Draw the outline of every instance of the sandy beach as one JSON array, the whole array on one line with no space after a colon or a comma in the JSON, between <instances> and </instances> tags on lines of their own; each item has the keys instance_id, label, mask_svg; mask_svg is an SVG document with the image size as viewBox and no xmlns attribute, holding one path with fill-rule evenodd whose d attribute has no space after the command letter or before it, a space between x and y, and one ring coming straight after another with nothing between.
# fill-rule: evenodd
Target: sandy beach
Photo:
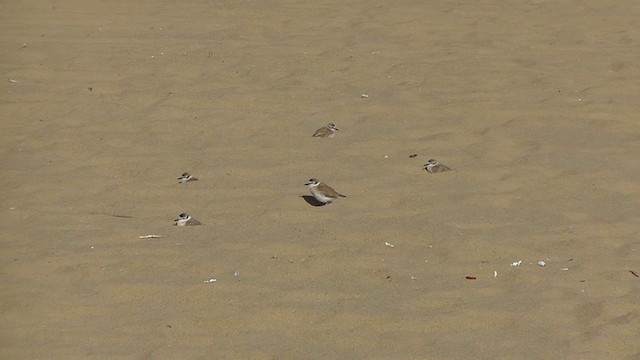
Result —
<instances>
[{"instance_id":1,"label":"sandy beach","mask_svg":"<svg viewBox=\"0 0 640 360\"><path fill-rule=\"evenodd\" d=\"M633 1L386 1L319 2L255 1L22 1L0 3L0 136L2 156L1 308L0 359L640 359L640 117L640 3ZM348 197L324 206L311 206L305 181L317 177ZM334 138L312 138L315 129L332 122L340 129ZM422 166L433 157L453 170L430 175ZM177 228L172 220L185 211L203 224ZM178 185L176 178L187 170L200 180Z\"/></svg>"}]
</instances>

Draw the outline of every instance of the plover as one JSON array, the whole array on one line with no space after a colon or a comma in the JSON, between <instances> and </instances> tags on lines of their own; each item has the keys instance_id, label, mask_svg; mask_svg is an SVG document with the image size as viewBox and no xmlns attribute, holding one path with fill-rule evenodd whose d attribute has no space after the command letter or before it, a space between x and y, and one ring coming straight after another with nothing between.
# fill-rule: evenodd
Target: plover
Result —
<instances>
[{"instance_id":1,"label":"plover","mask_svg":"<svg viewBox=\"0 0 640 360\"><path fill-rule=\"evenodd\" d=\"M199 180L190 174L191 173L185 172L178 178L177 179L179 183L185 183L191 181L195 181Z\"/></svg>"},{"instance_id":2,"label":"plover","mask_svg":"<svg viewBox=\"0 0 640 360\"><path fill-rule=\"evenodd\" d=\"M334 137L336 131L340 130L336 128L335 124L331 123L328 124L318 129L313 135L313 137L327 137L331 138Z\"/></svg>"},{"instance_id":3,"label":"plover","mask_svg":"<svg viewBox=\"0 0 640 360\"><path fill-rule=\"evenodd\" d=\"M329 186L321 182L314 178L311 178L305 185L309 188L311 193L315 199L323 203L330 203L335 200L341 197L347 197L339 193Z\"/></svg>"},{"instance_id":4,"label":"plover","mask_svg":"<svg viewBox=\"0 0 640 360\"><path fill-rule=\"evenodd\" d=\"M176 222L174 226L190 226L201 225L201 223L197 220L193 218L188 214L184 213L180 213L182 214L179 214L178 218L174 220Z\"/></svg>"},{"instance_id":5,"label":"plover","mask_svg":"<svg viewBox=\"0 0 640 360\"><path fill-rule=\"evenodd\" d=\"M430 159L424 166L424 169L430 173L437 173L446 171L450 171L451 169L445 165L440 163L434 159Z\"/></svg>"}]
</instances>

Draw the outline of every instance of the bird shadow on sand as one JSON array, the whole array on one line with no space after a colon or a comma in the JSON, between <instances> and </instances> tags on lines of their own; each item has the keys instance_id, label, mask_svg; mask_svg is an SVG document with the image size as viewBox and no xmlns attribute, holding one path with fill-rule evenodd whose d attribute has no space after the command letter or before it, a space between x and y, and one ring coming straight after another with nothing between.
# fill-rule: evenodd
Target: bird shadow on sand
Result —
<instances>
[{"instance_id":1,"label":"bird shadow on sand","mask_svg":"<svg viewBox=\"0 0 640 360\"><path fill-rule=\"evenodd\" d=\"M324 206L327 204L319 201L312 196L306 195L302 195L301 197L310 205L315 207Z\"/></svg>"}]
</instances>

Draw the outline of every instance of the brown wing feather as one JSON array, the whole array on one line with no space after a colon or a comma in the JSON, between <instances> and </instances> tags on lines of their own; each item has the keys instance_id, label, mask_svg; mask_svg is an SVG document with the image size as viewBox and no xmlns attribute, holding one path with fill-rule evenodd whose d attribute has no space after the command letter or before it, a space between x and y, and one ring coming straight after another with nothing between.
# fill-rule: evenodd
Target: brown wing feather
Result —
<instances>
[{"instance_id":1,"label":"brown wing feather","mask_svg":"<svg viewBox=\"0 0 640 360\"><path fill-rule=\"evenodd\" d=\"M192 218L187 222L187 225L192 226L202 225L199 221Z\"/></svg>"},{"instance_id":2,"label":"brown wing feather","mask_svg":"<svg viewBox=\"0 0 640 360\"><path fill-rule=\"evenodd\" d=\"M313 137L327 137L333 134L333 130L332 132L328 127L324 126L324 127L318 129L313 135Z\"/></svg>"},{"instance_id":3,"label":"brown wing feather","mask_svg":"<svg viewBox=\"0 0 640 360\"><path fill-rule=\"evenodd\" d=\"M346 196L339 193L329 186L323 183L320 183L317 188L320 191L327 196L332 198L345 197L347 197Z\"/></svg>"}]
</instances>

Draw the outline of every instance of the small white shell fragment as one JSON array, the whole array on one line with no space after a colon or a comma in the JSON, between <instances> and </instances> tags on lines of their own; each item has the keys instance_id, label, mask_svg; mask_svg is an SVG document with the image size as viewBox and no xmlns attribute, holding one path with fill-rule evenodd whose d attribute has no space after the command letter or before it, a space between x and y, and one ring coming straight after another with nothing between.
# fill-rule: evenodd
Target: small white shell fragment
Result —
<instances>
[{"instance_id":1,"label":"small white shell fragment","mask_svg":"<svg viewBox=\"0 0 640 360\"><path fill-rule=\"evenodd\" d=\"M541 267L545 267L546 266L546 262L542 260L541 260L537 262L537 265Z\"/></svg>"},{"instance_id":2,"label":"small white shell fragment","mask_svg":"<svg viewBox=\"0 0 640 360\"><path fill-rule=\"evenodd\" d=\"M517 261L512 263L511 262L510 266L515 267L520 266L522 263L522 261Z\"/></svg>"},{"instance_id":3,"label":"small white shell fragment","mask_svg":"<svg viewBox=\"0 0 640 360\"><path fill-rule=\"evenodd\" d=\"M390 243L385 241L385 245L392 248L396 247L394 245Z\"/></svg>"},{"instance_id":4,"label":"small white shell fragment","mask_svg":"<svg viewBox=\"0 0 640 360\"><path fill-rule=\"evenodd\" d=\"M212 279L206 280L205 279L204 283L212 283L218 281L214 278L210 278Z\"/></svg>"},{"instance_id":5,"label":"small white shell fragment","mask_svg":"<svg viewBox=\"0 0 640 360\"><path fill-rule=\"evenodd\" d=\"M385 160L386 159L390 157L387 155L384 156Z\"/></svg>"},{"instance_id":6,"label":"small white shell fragment","mask_svg":"<svg viewBox=\"0 0 640 360\"><path fill-rule=\"evenodd\" d=\"M240 274L240 272L239 271L235 271L234 274L234 276L239 276Z\"/></svg>"},{"instance_id":7,"label":"small white shell fragment","mask_svg":"<svg viewBox=\"0 0 640 360\"><path fill-rule=\"evenodd\" d=\"M494 278L498 276L498 272L494 270Z\"/></svg>"},{"instance_id":8,"label":"small white shell fragment","mask_svg":"<svg viewBox=\"0 0 640 360\"><path fill-rule=\"evenodd\" d=\"M416 280L417 278L413 276L410 276L411 281L412 280Z\"/></svg>"},{"instance_id":9,"label":"small white shell fragment","mask_svg":"<svg viewBox=\"0 0 640 360\"><path fill-rule=\"evenodd\" d=\"M139 236L139 239L143 239L160 238L164 236L165 235L148 234L150 235L143 235Z\"/></svg>"},{"instance_id":10,"label":"small white shell fragment","mask_svg":"<svg viewBox=\"0 0 640 360\"><path fill-rule=\"evenodd\" d=\"M369 95L365 93L364 93L360 95L362 96L360 97L365 98L369 98Z\"/></svg>"},{"instance_id":11,"label":"small white shell fragment","mask_svg":"<svg viewBox=\"0 0 640 360\"><path fill-rule=\"evenodd\" d=\"M18 81L13 79L8 79L9 82L14 83L18 83Z\"/></svg>"},{"instance_id":12,"label":"small white shell fragment","mask_svg":"<svg viewBox=\"0 0 640 360\"><path fill-rule=\"evenodd\" d=\"M563 271L567 271L570 269L568 268L564 267L566 268L562 268L559 270Z\"/></svg>"}]
</instances>

